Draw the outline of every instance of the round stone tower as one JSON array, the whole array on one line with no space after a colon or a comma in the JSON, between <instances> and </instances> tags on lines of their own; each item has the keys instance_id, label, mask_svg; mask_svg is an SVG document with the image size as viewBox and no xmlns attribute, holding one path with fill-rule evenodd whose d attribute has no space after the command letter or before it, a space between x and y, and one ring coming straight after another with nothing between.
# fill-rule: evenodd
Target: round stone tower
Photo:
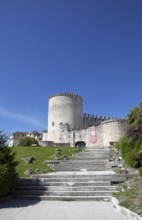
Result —
<instances>
[{"instance_id":1,"label":"round stone tower","mask_svg":"<svg viewBox=\"0 0 142 220\"><path fill-rule=\"evenodd\" d=\"M82 97L78 96L80 95L69 93L60 93L49 97L48 108L48 139L49 141L53 141L56 143L62 143L61 136L61 128L62 130L65 128L81 129L82 127L82 118L83 112L82 101L83 103Z\"/></svg>"}]
</instances>

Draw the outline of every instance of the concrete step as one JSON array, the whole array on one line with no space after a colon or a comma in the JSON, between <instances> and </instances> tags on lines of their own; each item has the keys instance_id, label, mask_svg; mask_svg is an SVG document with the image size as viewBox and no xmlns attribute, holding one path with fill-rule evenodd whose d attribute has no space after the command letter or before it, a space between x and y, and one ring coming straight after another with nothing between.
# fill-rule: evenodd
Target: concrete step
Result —
<instances>
[{"instance_id":1,"label":"concrete step","mask_svg":"<svg viewBox=\"0 0 142 220\"><path fill-rule=\"evenodd\" d=\"M109 147L105 146L87 146L87 147L83 149L85 150L89 149L90 150L99 149L103 149L107 150L108 149L109 151L110 147L108 146Z\"/></svg>"},{"instance_id":2,"label":"concrete step","mask_svg":"<svg viewBox=\"0 0 142 220\"><path fill-rule=\"evenodd\" d=\"M108 154L112 153L108 150L101 149L103 150L99 149L95 149L97 150L88 150L79 152L78 154L82 154L87 153L85 154L90 153L98 154L96 153L100 154L98 153L103 153L104 155L104 153Z\"/></svg>"},{"instance_id":3,"label":"concrete step","mask_svg":"<svg viewBox=\"0 0 142 220\"><path fill-rule=\"evenodd\" d=\"M76 160L78 159L75 159L71 160L60 160L59 162L59 159L57 164L60 164L58 163L63 164L80 164L84 163L89 164L100 164L100 165L104 164L108 164L111 162L107 159L103 160L97 160L99 159L93 160L95 159L91 160L86 160L88 159L84 160L80 160L82 159ZM54 165L54 162L53 163ZM56 162L55 163L56 165Z\"/></svg>"},{"instance_id":4,"label":"concrete step","mask_svg":"<svg viewBox=\"0 0 142 220\"><path fill-rule=\"evenodd\" d=\"M84 166L88 167L86 166L91 167L95 167L93 166L100 167L104 167L109 166L109 168L111 164L109 163L94 163L96 162L92 163L87 163L89 162L85 163L87 162L82 163L84 162L78 163L80 162L74 163L65 163L63 162L59 164L53 164L50 166L57 166L55 167L61 166L68 167L66 166L80 167Z\"/></svg>"},{"instance_id":5,"label":"concrete step","mask_svg":"<svg viewBox=\"0 0 142 220\"><path fill-rule=\"evenodd\" d=\"M109 156L110 154L110 152L80 152L82 153L74 154L75 157L75 155L84 156L89 156L93 155L93 156L97 155L97 156L101 155L102 156L107 156L105 155Z\"/></svg>"},{"instance_id":6,"label":"concrete step","mask_svg":"<svg viewBox=\"0 0 142 220\"><path fill-rule=\"evenodd\" d=\"M18 184L26 184L24 185L28 184L29 185L41 183L42 184L56 182L60 183L65 182L69 183L70 182L76 182L74 183L78 182L87 183L91 181L96 181L100 182L105 181L109 181L113 183L120 183L128 180L127 179L125 176L117 176L113 175L111 176L107 175L109 176L98 176L90 178L81 177L79 178L54 178L56 177L50 178L41 178L37 180L33 181L34 180L30 181L19 181L20 183Z\"/></svg>"},{"instance_id":7,"label":"concrete step","mask_svg":"<svg viewBox=\"0 0 142 220\"><path fill-rule=\"evenodd\" d=\"M107 151L103 149L101 150L102 149L97 149L95 150L87 150L78 152L77 154L86 154L93 153L93 151L96 155L96 153L100 154L98 153L106 154L104 153L109 154L110 154L110 151L107 150Z\"/></svg>"},{"instance_id":8,"label":"concrete step","mask_svg":"<svg viewBox=\"0 0 142 220\"><path fill-rule=\"evenodd\" d=\"M98 155L96 154L100 155L99 154L105 155L107 155L105 154L110 155L111 152L109 151L82 151L84 152L80 152L76 154L73 155L92 155L90 154Z\"/></svg>"},{"instance_id":9,"label":"concrete step","mask_svg":"<svg viewBox=\"0 0 142 220\"><path fill-rule=\"evenodd\" d=\"M107 155L92 155L88 156L84 155L80 156L81 155L74 155L73 157L74 159L83 160L100 160L100 159L104 160L105 159L109 159L109 156Z\"/></svg>"},{"instance_id":10,"label":"concrete step","mask_svg":"<svg viewBox=\"0 0 142 220\"><path fill-rule=\"evenodd\" d=\"M16 194L19 195L35 195L42 196L40 195L52 196L50 195L55 196L111 196L113 191L115 190L105 191L64 191L66 190L62 191L55 191L51 190L53 191L37 190L16 190L15 192L15 196Z\"/></svg>"},{"instance_id":11,"label":"concrete step","mask_svg":"<svg viewBox=\"0 0 142 220\"><path fill-rule=\"evenodd\" d=\"M105 151L88 151L86 152L80 152L76 154L73 154L73 156L78 155L83 155L90 156L91 154L94 155L105 155L109 156L110 154L110 152L109 151L103 152Z\"/></svg>"},{"instance_id":12,"label":"concrete step","mask_svg":"<svg viewBox=\"0 0 142 220\"><path fill-rule=\"evenodd\" d=\"M76 167L72 166L65 166L67 167L61 166L55 166L51 168L55 169L57 171L105 171L110 170L110 167L101 167L101 166L99 167L95 166L97 167L93 166L95 167L82 166L78 167L80 166Z\"/></svg>"},{"instance_id":13,"label":"concrete step","mask_svg":"<svg viewBox=\"0 0 142 220\"><path fill-rule=\"evenodd\" d=\"M77 180L78 179L83 180L85 181L89 179L94 180L107 180L117 178L129 178L134 176L135 175L127 174L119 174L115 173L112 171L86 171L82 172L80 171L74 172L74 171L72 172L55 172L48 174L35 174L30 177L32 178L20 178L20 181L33 181L37 179L37 178L42 181L43 180L49 181L54 179L58 180L62 179L60 180L66 179L66 181L70 180L71 179Z\"/></svg>"},{"instance_id":14,"label":"concrete step","mask_svg":"<svg viewBox=\"0 0 142 220\"><path fill-rule=\"evenodd\" d=\"M96 147L92 147L86 148L86 150L73 155L73 159L69 160L65 160L45 161L48 163L56 170L61 172L55 172L48 174L40 174L32 175L31 178L23 178L19 179L19 184L14 194L14 198L26 199L49 200L74 201L89 201L87 200L96 201L111 201L112 192L116 192L116 187L111 185L114 183L125 182L129 176L120 174L115 174L111 169L113 163L109 161L109 157L110 153L108 148L98 146Z\"/></svg>"},{"instance_id":15,"label":"concrete step","mask_svg":"<svg viewBox=\"0 0 142 220\"><path fill-rule=\"evenodd\" d=\"M95 186L93 187L98 186L111 186L111 185L110 181L97 181L89 180L86 182L70 182L72 181L68 182L56 182L58 181L54 182L31 182L33 183L29 182L27 183L23 182L25 183L21 182L21 184L19 181L19 187L22 186L20 187L30 186L28 187L45 186L69 186L73 184L75 186L79 186L77 187L84 186Z\"/></svg>"},{"instance_id":16,"label":"concrete step","mask_svg":"<svg viewBox=\"0 0 142 220\"><path fill-rule=\"evenodd\" d=\"M103 201L107 202L111 201L112 197L110 196L86 196L88 197L84 196L47 196L43 195L45 196L29 195L13 195L13 198L20 199L27 199L34 200L32 199L39 200L45 200L60 201Z\"/></svg>"},{"instance_id":17,"label":"concrete step","mask_svg":"<svg viewBox=\"0 0 142 220\"><path fill-rule=\"evenodd\" d=\"M56 186L19 186L15 189L18 190L23 190L27 191L31 190L35 190L52 191L114 191L116 190L116 186L89 186L91 185L85 186L74 186L74 183L71 183L69 184L65 186L66 185Z\"/></svg>"}]
</instances>

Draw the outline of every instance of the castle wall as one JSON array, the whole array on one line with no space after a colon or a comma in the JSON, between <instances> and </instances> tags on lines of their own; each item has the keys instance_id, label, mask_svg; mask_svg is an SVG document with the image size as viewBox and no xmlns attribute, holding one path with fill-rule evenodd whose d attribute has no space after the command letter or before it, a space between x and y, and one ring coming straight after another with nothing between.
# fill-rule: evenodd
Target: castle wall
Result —
<instances>
[{"instance_id":1,"label":"castle wall","mask_svg":"<svg viewBox=\"0 0 142 220\"><path fill-rule=\"evenodd\" d=\"M42 131L42 141L47 141L48 139L48 134L46 130L44 131Z\"/></svg>"},{"instance_id":2,"label":"castle wall","mask_svg":"<svg viewBox=\"0 0 142 220\"><path fill-rule=\"evenodd\" d=\"M66 124L67 122L70 127L70 129L81 129L82 127L82 99L79 95L68 93L63 93L59 94L49 97L48 116L48 139L49 141L53 141L56 143L62 143L62 141L63 135L61 138L61 124ZM65 137L64 140L65 142Z\"/></svg>"},{"instance_id":3,"label":"castle wall","mask_svg":"<svg viewBox=\"0 0 142 220\"><path fill-rule=\"evenodd\" d=\"M102 122L107 120L111 118L110 117L108 118L96 115L96 116L88 114L85 114L85 112L82 119L83 121L83 129L87 129L89 127L93 126L97 126L101 124Z\"/></svg>"},{"instance_id":4,"label":"castle wall","mask_svg":"<svg viewBox=\"0 0 142 220\"><path fill-rule=\"evenodd\" d=\"M99 126L94 127L96 126L88 127L90 128L86 129L86 138L85 143L86 141L86 146L102 146L103 142L102 130L102 126L101 125ZM95 141L96 142L92 141L92 136L91 134L93 128L93 133L95 130Z\"/></svg>"},{"instance_id":5,"label":"castle wall","mask_svg":"<svg viewBox=\"0 0 142 220\"><path fill-rule=\"evenodd\" d=\"M71 146L74 146L76 142L82 141L85 142L85 143L87 147L90 146L109 146L114 143L118 142L120 139L126 135L127 127L126 121L121 119L115 119L111 120L108 120L104 122L100 123L102 124L98 126L93 126L86 129L80 130L74 132L74 141L73 140L73 135L71 136L70 137L70 142ZM94 140L92 142L92 135L91 137L92 130L95 134L95 143Z\"/></svg>"},{"instance_id":6,"label":"castle wall","mask_svg":"<svg viewBox=\"0 0 142 220\"><path fill-rule=\"evenodd\" d=\"M127 127L126 121L121 119L117 120L109 120L102 123L103 133L103 146L110 146L111 143L113 143L117 142L123 137L126 135Z\"/></svg>"},{"instance_id":7,"label":"castle wall","mask_svg":"<svg viewBox=\"0 0 142 220\"><path fill-rule=\"evenodd\" d=\"M81 130L75 131L75 135L74 142L75 143L82 141L86 143L87 137L87 133L85 129Z\"/></svg>"}]
</instances>

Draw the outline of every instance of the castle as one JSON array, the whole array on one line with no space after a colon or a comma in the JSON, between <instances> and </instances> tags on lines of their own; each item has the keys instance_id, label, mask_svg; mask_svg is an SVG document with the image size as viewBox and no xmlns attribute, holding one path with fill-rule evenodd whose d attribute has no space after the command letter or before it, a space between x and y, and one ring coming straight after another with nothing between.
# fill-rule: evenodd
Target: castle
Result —
<instances>
[{"instance_id":1,"label":"castle","mask_svg":"<svg viewBox=\"0 0 142 220\"><path fill-rule=\"evenodd\" d=\"M125 120L121 119L106 117L90 115L83 114L83 101L82 97L76 94L70 93L60 93L49 97L48 108L48 131L43 131L41 134L36 131L30 132L17 132L13 133L10 137L10 141L9 146L18 145L20 139L27 136L36 138L41 146L46 146L66 145L75 146L109 146L120 140L120 138L126 135L127 126Z\"/></svg>"}]
</instances>

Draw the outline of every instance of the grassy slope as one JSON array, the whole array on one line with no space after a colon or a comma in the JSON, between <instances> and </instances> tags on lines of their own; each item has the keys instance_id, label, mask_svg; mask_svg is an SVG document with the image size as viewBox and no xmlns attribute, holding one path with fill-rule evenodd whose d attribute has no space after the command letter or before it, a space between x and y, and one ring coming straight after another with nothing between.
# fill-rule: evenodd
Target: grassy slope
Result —
<instances>
[{"instance_id":1,"label":"grassy slope","mask_svg":"<svg viewBox=\"0 0 142 220\"><path fill-rule=\"evenodd\" d=\"M141 217L142 215L142 179L139 175L138 177L131 178L128 182L120 184L118 188L121 191L118 193L114 193L114 195L119 201L121 206L123 206L140 215Z\"/></svg>"},{"instance_id":2,"label":"grassy slope","mask_svg":"<svg viewBox=\"0 0 142 220\"><path fill-rule=\"evenodd\" d=\"M69 157L73 156L71 155L76 152L76 150L75 148L67 147L14 147L13 146L12 151L16 153L15 157L19 164L17 167L17 171L19 175L19 177L26 177L26 175L24 173L26 170L31 168L35 170L36 169L42 169L46 172L51 172L51 169L43 162L46 160L54 160L55 158L54 159L55 150L58 149L62 149L61 154L60 156L65 155L69 156ZM29 164L25 162L22 158L26 158L29 157L34 157L36 160Z\"/></svg>"},{"instance_id":3,"label":"grassy slope","mask_svg":"<svg viewBox=\"0 0 142 220\"><path fill-rule=\"evenodd\" d=\"M124 207L125 207L138 214L141 216L142 216L142 178L139 174L134 177L130 178L127 182L122 183L118 185L118 193L113 193L114 196L119 200L119 204ZM138 173L138 170L139 169L130 167L131 166L127 164L125 160L125 163L123 164L126 169L133 172ZM119 168L115 168L114 172L120 171L120 169ZM115 151L112 151L112 155L113 153ZM118 154L122 156L123 157L121 154L121 153Z\"/></svg>"}]
</instances>

